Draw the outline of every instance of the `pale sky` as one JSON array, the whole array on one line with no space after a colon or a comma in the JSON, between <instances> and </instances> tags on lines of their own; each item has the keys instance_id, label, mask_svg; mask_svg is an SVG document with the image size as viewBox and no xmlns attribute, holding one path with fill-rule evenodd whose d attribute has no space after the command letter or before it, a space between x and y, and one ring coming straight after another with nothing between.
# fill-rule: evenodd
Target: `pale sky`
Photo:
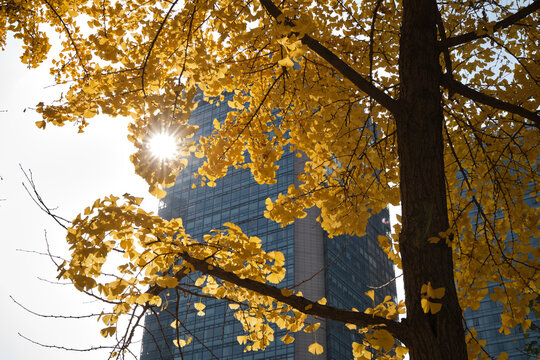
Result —
<instances>
[{"instance_id":1,"label":"pale sky","mask_svg":"<svg viewBox=\"0 0 540 360\"><path fill-rule=\"evenodd\" d=\"M0 299L0 357L7 360L47 359L64 360L106 359L106 352L71 352L40 347L20 337L18 332L40 343L65 347L80 348L110 344L98 334L103 325L94 319L78 320L43 319L30 314L12 302L10 295L35 312L54 315L80 315L103 311L102 305L80 294L70 285L55 285L39 279L56 280L56 268L47 257L17 250L46 251L45 230L53 253L67 256L63 230L34 204L23 188L24 176L18 164L31 170L39 192L49 206L57 208L57 213L68 219L73 218L96 199L110 194L121 195L127 192L144 198L143 207L147 210L157 210L157 200L148 195L146 183L134 173L128 156L134 151L126 137L126 119L94 118L84 134L77 134L77 128L70 125L59 128L48 125L45 131L39 129L33 124L41 118L30 109L41 101L47 102L57 98L60 88L55 87L46 64L37 69L28 69L19 62L20 44L11 39L6 50L0 53L0 199L0 241L0 247L3 259L0 263L0 272L3 276Z\"/></svg>"},{"instance_id":2,"label":"pale sky","mask_svg":"<svg viewBox=\"0 0 540 360\"><path fill-rule=\"evenodd\" d=\"M16 251L22 249L44 252L46 248L44 234L46 230L52 252L67 255L63 229L58 226L33 203L21 184L25 177L18 165L31 170L40 193L50 207L58 207L57 213L70 220L96 199L110 194L121 195L127 192L147 198L142 205L147 210L157 210L157 201L148 195L146 183L134 173L128 156L134 151L127 139L126 120L105 118L93 119L85 134L77 134L77 128L68 124L61 129L49 125L44 132L33 124L41 118L30 109L41 101L49 101L57 97L59 88L54 86L46 65L31 71L19 62L20 44L9 40L7 49L0 54L0 200L0 222L0 247L3 258L0 262L2 281L0 298L0 358L8 360L47 359L63 360L92 359L107 359L104 352L81 353L42 348L19 337L18 332L42 343L67 347L81 348L108 343L98 334L102 326L95 320L64 320L39 318L26 312L11 301L10 295L34 311L54 315L78 315L102 311L102 306L76 291L73 286L46 283L37 277L55 281L57 269L47 257Z\"/></svg>"}]
</instances>

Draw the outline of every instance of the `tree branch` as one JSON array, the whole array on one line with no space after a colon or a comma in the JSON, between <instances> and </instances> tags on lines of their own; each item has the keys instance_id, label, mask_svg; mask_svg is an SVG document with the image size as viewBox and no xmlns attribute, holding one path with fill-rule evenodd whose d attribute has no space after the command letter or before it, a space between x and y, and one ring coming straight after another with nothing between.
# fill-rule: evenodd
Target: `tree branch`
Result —
<instances>
[{"instance_id":1,"label":"tree branch","mask_svg":"<svg viewBox=\"0 0 540 360\"><path fill-rule=\"evenodd\" d=\"M437 24L438 32L441 39L442 40L439 41L444 42L447 40L446 33L444 25L442 18L442 16L438 8L436 10ZM443 53L446 72L452 79L453 77L452 72L452 68L453 68L451 59L449 51L450 50L446 47L442 49Z\"/></svg>"},{"instance_id":2,"label":"tree branch","mask_svg":"<svg viewBox=\"0 0 540 360\"><path fill-rule=\"evenodd\" d=\"M372 74L373 68L373 58L374 50L373 52L374 41L375 25L377 18L377 13L380 6L382 2L382 0L377 0L377 2L374 9L372 19L369 40L369 81L372 82L373 80Z\"/></svg>"},{"instance_id":3,"label":"tree branch","mask_svg":"<svg viewBox=\"0 0 540 360\"><path fill-rule=\"evenodd\" d=\"M163 29L165 24L173 9L179 0L175 0L171 5L168 10L157 31L151 43L145 58L141 67L141 88L146 97L145 86L145 82L144 78L145 78L146 67L152 51L155 44L160 35L160 34Z\"/></svg>"},{"instance_id":4,"label":"tree branch","mask_svg":"<svg viewBox=\"0 0 540 360\"><path fill-rule=\"evenodd\" d=\"M292 307L306 314L337 321L344 323L351 323L362 327L371 326L382 326L394 336L407 345L408 339L408 330L407 326L401 323L378 316L347 310L341 309L311 301L303 297L295 295L287 296L283 295L279 288L250 279L241 278L235 274L224 270L214 265L209 264L203 260L196 259L184 252L178 255L192 265L194 269L205 274L211 275L262 295L271 297Z\"/></svg>"},{"instance_id":5,"label":"tree branch","mask_svg":"<svg viewBox=\"0 0 540 360\"><path fill-rule=\"evenodd\" d=\"M532 121L535 127L540 128L540 115L537 113L529 110L517 105L512 104L482 93L467 86L452 78L446 74L441 76L441 85L449 90L461 95L471 100L511 113L521 116Z\"/></svg>"},{"instance_id":6,"label":"tree branch","mask_svg":"<svg viewBox=\"0 0 540 360\"><path fill-rule=\"evenodd\" d=\"M530 5L525 7L513 14L495 23L493 28L493 32L494 32L512 25L516 23L527 16L540 9L540 0L536 0ZM475 30L467 33L446 39L441 39L440 44L441 48L447 48L454 47L460 45L482 38L488 37L490 35L488 33L482 34L478 34Z\"/></svg>"},{"instance_id":7,"label":"tree branch","mask_svg":"<svg viewBox=\"0 0 540 360\"><path fill-rule=\"evenodd\" d=\"M86 77L88 77L89 73L85 66L85 64L80 54L73 37L71 32L59 13L57 11L48 0L44 0L45 4L47 5L57 18L62 25L74 50L77 57L78 58L82 68L85 73Z\"/></svg>"},{"instance_id":8,"label":"tree branch","mask_svg":"<svg viewBox=\"0 0 540 360\"><path fill-rule=\"evenodd\" d=\"M38 192L35 184L31 170L27 173L19 163L19 167L20 167L30 186L32 190L31 192L24 182L22 184L24 188L30 197L36 204L40 209L50 216L63 228L67 230L67 225L71 224L71 221L67 220L67 219L53 213L53 209L48 207Z\"/></svg>"},{"instance_id":9,"label":"tree branch","mask_svg":"<svg viewBox=\"0 0 540 360\"><path fill-rule=\"evenodd\" d=\"M104 315L111 314L113 313L96 313L81 315L60 315L42 314L31 310L20 303L13 298L13 296L9 295L9 296L13 302L24 310L33 315L43 318L67 319L82 319L87 318L98 317Z\"/></svg>"},{"instance_id":10,"label":"tree branch","mask_svg":"<svg viewBox=\"0 0 540 360\"><path fill-rule=\"evenodd\" d=\"M399 102L391 97L375 86L330 50L315 39L305 33L300 39L301 42L322 58L324 59L360 90L368 95L392 113L396 114L400 112ZM277 18L283 15L280 9L270 0L258 0L261 4L268 12L271 16L279 22L283 21ZM285 18L285 24L292 28L296 25L290 20ZM298 36L301 35L296 32L291 33Z\"/></svg>"},{"instance_id":11,"label":"tree branch","mask_svg":"<svg viewBox=\"0 0 540 360\"><path fill-rule=\"evenodd\" d=\"M57 349L74 352L89 352L97 350L109 350L114 348L114 346L93 346L86 348L73 348L62 346L51 344L44 344L27 337L20 333L18 333L19 336L24 339L32 343L45 348L50 348Z\"/></svg>"}]
</instances>

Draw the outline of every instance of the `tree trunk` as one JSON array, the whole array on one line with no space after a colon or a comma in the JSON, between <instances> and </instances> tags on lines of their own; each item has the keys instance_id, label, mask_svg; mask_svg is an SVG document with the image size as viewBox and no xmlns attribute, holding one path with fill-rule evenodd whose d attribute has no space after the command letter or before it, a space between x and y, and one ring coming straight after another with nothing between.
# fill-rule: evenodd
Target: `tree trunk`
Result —
<instances>
[{"instance_id":1,"label":"tree trunk","mask_svg":"<svg viewBox=\"0 0 540 360\"><path fill-rule=\"evenodd\" d=\"M403 111L396 116L399 154L401 169L400 178L402 209L402 229L399 242L402 258L407 311L407 320L410 331L408 345L412 360L427 359L467 360L467 353L462 322L462 313L457 298L453 274L452 249L442 240L435 244L429 243L427 239L449 228L446 199L443 150L444 145L442 131L443 117L441 101L439 53L437 45L436 12L437 6L434 0L404 0L400 45L400 100ZM445 287L446 292L442 300L442 309L435 314L425 313L421 305L421 287L429 282L433 288Z\"/></svg>"}]
</instances>

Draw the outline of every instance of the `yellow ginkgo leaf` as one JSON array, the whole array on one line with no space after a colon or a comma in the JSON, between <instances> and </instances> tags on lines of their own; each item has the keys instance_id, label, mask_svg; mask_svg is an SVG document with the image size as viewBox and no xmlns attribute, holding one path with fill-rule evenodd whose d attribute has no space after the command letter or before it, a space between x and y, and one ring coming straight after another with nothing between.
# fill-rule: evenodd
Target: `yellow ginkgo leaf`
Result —
<instances>
[{"instance_id":1,"label":"yellow ginkgo leaf","mask_svg":"<svg viewBox=\"0 0 540 360\"><path fill-rule=\"evenodd\" d=\"M408 348L401 346L397 346L395 349L396 354L399 358L403 358L408 352L409 351Z\"/></svg>"},{"instance_id":2,"label":"yellow ginkgo leaf","mask_svg":"<svg viewBox=\"0 0 540 360\"><path fill-rule=\"evenodd\" d=\"M430 313L435 314L437 313L441 310L442 306L442 304L429 301L427 298L423 298L422 300L421 298L421 305L424 312L427 313L432 312Z\"/></svg>"},{"instance_id":3,"label":"yellow ginkgo leaf","mask_svg":"<svg viewBox=\"0 0 540 360\"><path fill-rule=\"evenodd\" d=\"M317 303L319 303L321 305L326 305L327 303L327 299L324 297L317 301Z\"/></svg>"},{"instance_id":4,"label":"yellow ginkgo leaf","mask_svg":"<svg viewBox=\"0 0 540 360\"><path fill-rule=\"evenodd\" d=\"M303 331L307 333L310 333L317 330L320 326L320 323L314 323L316 324L309 325L304 328Z\"/></svg>"},{"instance_id":5,"label":"yellow ginkgo leaf","mask_svg":"<svg viewBox=\"0 0 540 360\"><path fill-rule=\"evenodd\" d=\"M164 288L174 288L178 285L178 281L176 278L169 276L163 276L165 277L161 277L156 280L157 285Z\"/></svg>"},{"instance_id":6,"label":"yellow ginkgo leaf","mask_svg":"<svg viewBox=\"0 0 540 360\"><path fill-rule=\"evenodd\" d=\"M432 298L433 299L440 299L444 297L445 292L445 288L443 287L442 287L435 289L431 288L431 286L428 286L428 290L427 293L428 297Z\"/></svg>"},{"instance_id":7,"label":"yellow ginkgo leaf","mask_svg":"<svg viewBox=\"0 0 540 360\"><path fill-rule=\"evenodd\" d=\"M428 239L428 243L429 242L433 244L438 243L441 239L438 237L429 237Z\"/></svg>"},{"instance_id":8,"label":"yellow ginkgo leaf","mask_svg":"<svg viewBox=\"0 0 540 360\"><path fill-rule=\"evenodd\" d=\"M373 346L384 349L385 351L389 351L394 345L395 341L391 334L386 330L382 329L378 330L373 331L373 339L370 341Z\"/></svg>"},{"instance_id":9,"label":"yellow ginkgo leaf","mask_svg":"<svg viewBox=\"0 0 540 360\"><path fill-rule=\"evenodd\" d=\"M363 352L365 348L366 347L362 344L355 342L353 342L352 345L353 351L353 355L355 358L361 356Z\"/></svg>"},{"instance_id":10,"label":"yellow ginkgo leaf","mask_svg":"<svg viewBox=\"0 0 540 360\"><path fill-rule=\"evenodd\" d=\"M277 273L275 272L270 273L266 278L268 282L275 284L278 284L284 278L285 274L285 271Z\"/></svg>"},{"instance_id":11,"label":"yellow ginkgo leaf","mask_svg":"<svg viewBox=\"0 0 540 360\"><path fill-rule=\"evenodd\" d=\"M284 288L280 290L281 294L286 297L290 296L294 294L294 291L293 290L289 290L289 289Z\"/></svg>"},{"instance_id":12,"label":"yellow ginkgo leaf","mask_svg":"<svg viewBox=\"0 0 540 360\"><path fill-rule=\"evenodd\" d=\"M280 66L293 67L294 65L293 61L289 58L286 58L279 60L278 63Z\"/></svg>"},{"instance_id":13,"label":"yellow ginkgo leaf","mask_svg":"<svg viewBox=\"0 0 540 360\"><path fill-rule=\"evenodd\" d=\"M107 327L105 328L100 330L100 334L104 337L109 337L115 334L117 329L116 327Z\"/></svg>"},{"instance_id":14,"label":"yellow ginkgo leaf","mask_svg":"<svg viewBox=\"0 0 540 360\"><path fill-rule=\"evenodd\" d=\"M192 337L188 337L186 340L182 339L178 339L180 340L174 339L173 341L174 345L178 347L184 347L190 344L192 340Z\"/></svg>"},{"instance_id":15,"label":"yellow ginkgo leaf","mask_svg":"<svg viewBox=\"0 0 540 360\"><path fill-rule=\"evenodd\" d=\"M143 305L152 298L153 295L148 293L146 293L139 295L136 299L136 303L140 305Z\"/></svg>"},{"instance_id":16,"label":"yellow ginkgo leaf","mask_svg":"<svg viewBox=\"0 0 540 360\"><path fill-rule=\"evenodd\" d=\"M196 280L195 285L196 286L201 286L206 280L206 276L201 276L203 277L200 277Z\"/></svg>"},{"instance_id":17,"label":"yellow ginkgo leaf","mask_svg":"<svg viewBox=\"0 0 540 360\"><path fill-rule=\"evenodd\" d=\"M124 314L128 312L131 308L131 306L129 304L125 303L120 303L122 304L115 305L114 308L114 312L117 314Z\"/></svg>"},{"instance_id":18,"label":"yellow ginkgo leaf","mask_svg":"<svg viewBox=\"0 0 540 360\"><path fill-rule=\"evenodd\" d=\"M431 303L430 301L430 305L431 313L434 314L438 313L441 309L442 308L442 304L440 303Z\"/></svg>"},{"instance_id":19,"label":"yellow ginkgo leaf","mask_svg":"<svg viewBox=\"0 0 540 360\"><path fill-rule=\"evenodd\" d=\"M324 350L322 345L316 342L315 342L308 347L308 351L313 354L318 355L322 354Z\"/></svg>"},{"instance_id":20,"label":"yellow ginkgo leaf","mask_svg":"<svg viewBox=\"0 0 540 360\"><path fill-rule=\"evenodd\" d=\"M366 294L373 302L374 300L374 290L368 290L370 291L365 292L365 296Z\"/></svg>"},{"instance_id":21,"label":"yellow ginkgo leaf","mask_svg":"<svg viewBox=\"0 0 540 360\"><path fill-rule=\"evenodd\" d=\"M287 334L279 339L285 344L289 344L295 341L295 338L291 336L288 334Z\"/></svg>"},{"instance_id":22,"label":"yellow ginkgo leaf","mask_svg":"<svg viewBox=\"0 0 540 360\"><path fill-rule=\"evenodd\" d=\"M436 288L438 289L433 289L430 282L426 283L428 284L423 284L421 288L421 294L430 298L435 299L440 299L444 297L445 292L445 288L444 287Z\"/></svg>"},{"instance_id":23,"label":"yellow ginkgo leaf","mask_svg":"<svg viewBox=\"0 0 540 360\"><path fill-rule=\"evenodd\" d=\"M428 299L424 298L422 299L421 300L421 305L424 312L425 313L429 313L430 311L430 307Z\"/></svg>"},{"instance_id":24,"label":"yellow ginkgo leaf","mask_svg":"<svg viewBox=\"0 0 540 360\"><path fill-rule=\"evenodd\" d=\"M109 325L115 324L118 320L118 316L117 316L113 314L107 314L102 317L102 320L104 324Z\"/></svg>"},{"instance_id":25,"label":"yellow ginkgo leaf","mask_svg":"<svg viewBox=\"0 0 540 360\"><path fill-rule=\"evenodd\" d=\"M205 312L203 310L207 307L204 304L199 302L194 304L195 309L197 309L198 310L197 315L200 316L204 316L205 314Z\"/></svg>"}]
</instances>

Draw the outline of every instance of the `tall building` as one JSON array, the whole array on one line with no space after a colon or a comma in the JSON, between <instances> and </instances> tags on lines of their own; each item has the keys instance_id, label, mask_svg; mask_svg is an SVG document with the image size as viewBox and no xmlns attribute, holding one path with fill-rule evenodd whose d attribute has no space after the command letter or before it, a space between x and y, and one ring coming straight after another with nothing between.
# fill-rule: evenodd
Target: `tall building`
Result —
<instances>
[{"instance_id":1,"label":"tall building","mask_svg":"<svg viewBox=\"0 0 540 360\"><path fill-rule=\"evenodd\" d=\"M520 326L512 329L510 334L505 335L499 331L501 324L501 314L503 311L503 305L490 299L488 294L481 302L480 308L476 311L466 310L464 314L468 328L474 328L477 333L477 338L481 340L486 340L485 351L495 359L502 352L507 352L508 359L517 360L534 360L538 359L538 354L533 351L528 352L527 347L529 343L535 342L534 348L538 351L539 341L540 318L535 317L531 310L530 316L536 329L529 329L527 333L530 335L526 337ZM491 295L495 286L493 285L488 288Z\"/></svg>"},{"instance_id":2,"label":"tall building","mask_svg":"<svg viewBox=\"0 0 540 360\"><path fill-rule=\"evenodd\" d=\"M372 286L383 285L394 277L393 265L378 246L377 235L386 235L390 230L388 222L388 209L370 218L366 236L361 238L344 236L329 239L316 221L317 210L311 209L305 218L283 228L263 216L266 198L276 198L279 193L286 193L288 185L294 182L298 173L302 170L302 160L287 152L279 162L276 184L270 185L258 185L248 170L239 169L231 171L227 176L216 182L216 187L191 187L195 181L193 174L201 164L202 159L190 158L187 168L180 173L174 185L163 200L159 213L164 218L182 217L188 234L199 240L212 229L221 228L223 223L231 222L241 227L246 234L261 238L265 251L280 251L285 255L287 275L279 287L290 287L310 278L297 288L308 298L315 300L326 297L329 305L350 309L354 307L361 310L372 305L371 300L363 294ZM238 344L237 336L243 334L242 326L233 316L226 302L200 298L191 294L183 294L176 304L170 304L163 312L147 315L145 322L146 331L143 337L141 360L172 359L200 360L207 359L342 359L351 358L354 335L341 324L321 321L321 326L316 333L296 333L294 342L286 345L278 339L286 334L275 329L275 340L265 351L244 352L245 345ZM218 107L199 99L199 105L190 118L190 123L200 125L198 134L209 135L212 130L213 119L223 120L230 109L226 105L227 99ZM178 330L181 338L192 337L192 342L180 351L172 344L178 333L170 326L176 315L186 328L180 326ZM312 356L307 349L315 340L324 346L324 353L320 356ZM384 295L397 296L393 281L384 291L378 291L376 300L382 301ZM191 304L201 301L206 305L204 317L199 317ZM175 301L176 294L172 294L165 301Z\"/></svg>"},{"instance_id":3,"label":"tall building","mask_svg":"<svg viewBox=\"0 0 540 360\"><path fill-rule=\"evenodd\" d=\"M536 317L532 309L532 303L529 317L532 321L533 325L528 331L526 336L520 326L512 329L510 334L505 335L499 331L501 324L501 313L503 313L503 304L491 300L490 295L496 286L495 284L488 285L488 295L482 299L479 310L473 311L467 308L464 314L467 327L476 329L477 335L477 339L486 340L485 351L495 359L502 352L507 352L508 359L517 360L532 360L538 358L538 350L540 346L540 317ZM524 200L529 206L537 208L540 204L534 196L529 196ZM539 247L539 239L535 239L534 245ZM476 217L476 212L472 212L471 218ZM530 349L527 349L529 344L531 344Z\"/></svg>"}]
</instances>

